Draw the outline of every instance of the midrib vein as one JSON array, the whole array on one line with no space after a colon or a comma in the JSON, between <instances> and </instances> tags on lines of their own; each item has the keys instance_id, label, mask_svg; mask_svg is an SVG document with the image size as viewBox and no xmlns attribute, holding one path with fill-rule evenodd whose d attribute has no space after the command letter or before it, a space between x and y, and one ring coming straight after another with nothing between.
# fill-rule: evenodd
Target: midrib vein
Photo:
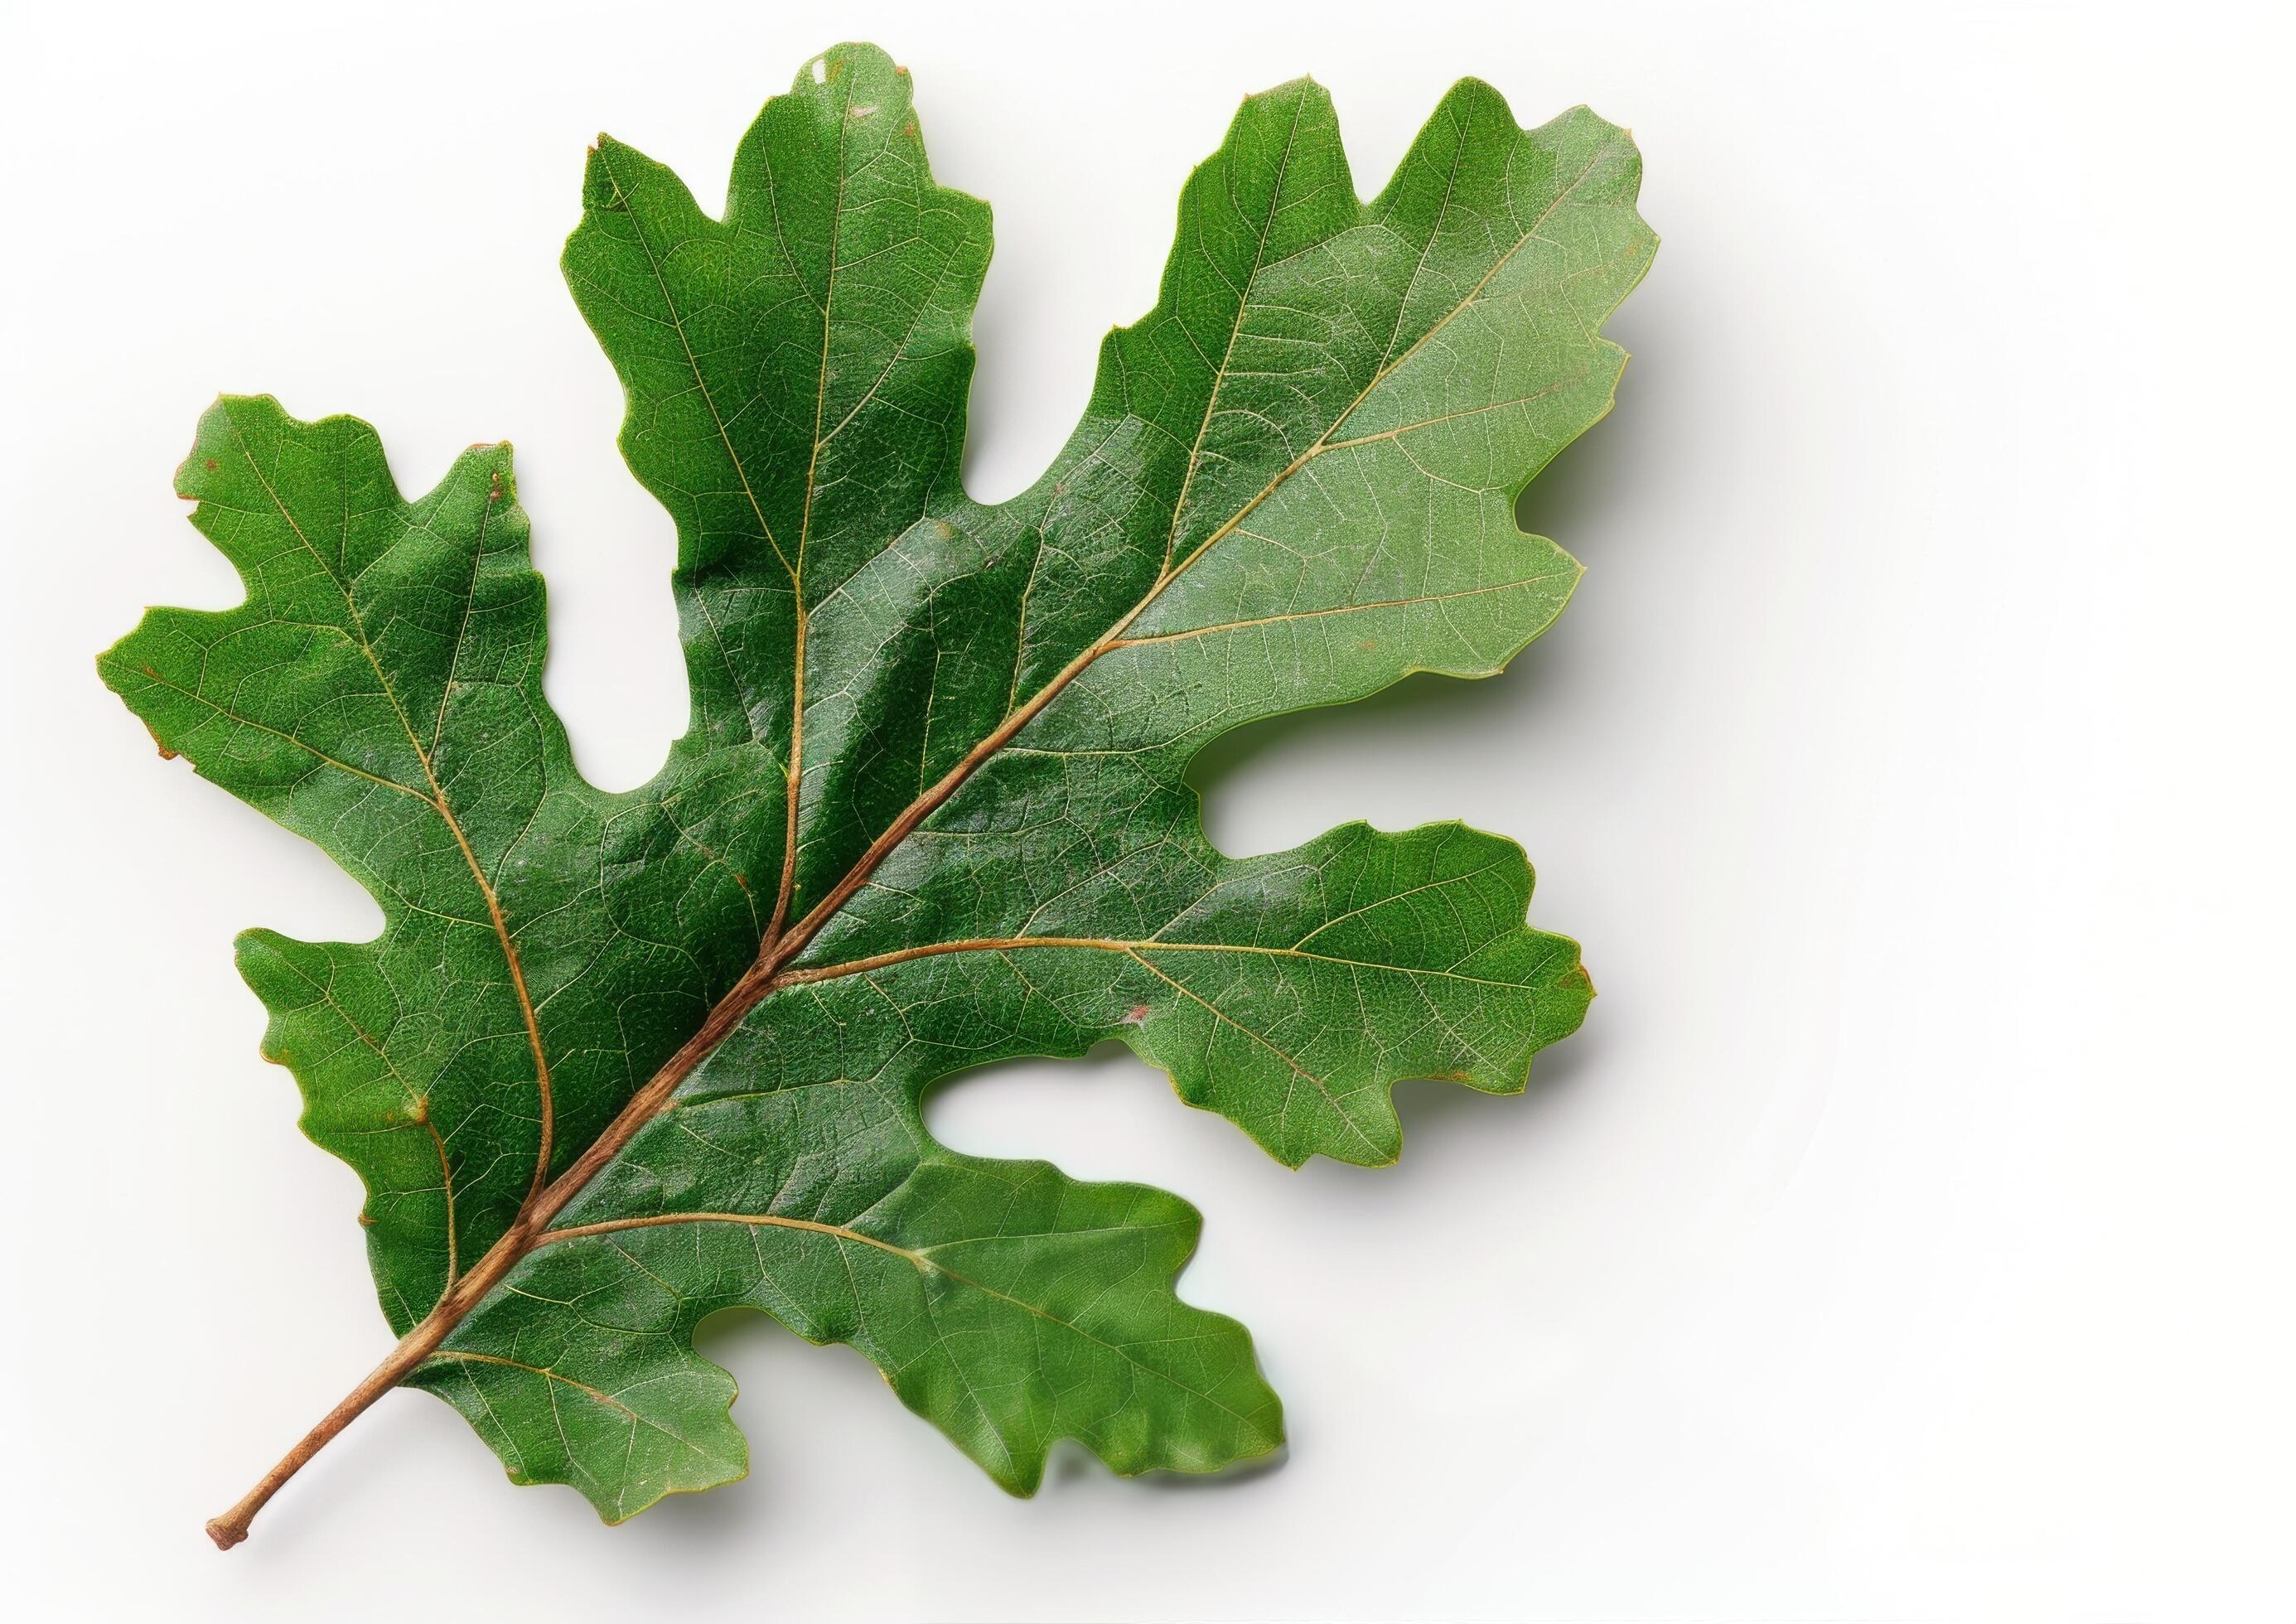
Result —
<instances>
[{"instance_id":1,"label":"midrib vein","mask_svg":"<svg viewBox=\"0 0 2296 1624\"><path fill-rule=\"evenodd\" d=\"M793 893L798 858L806 710L806 674L809 619L805 592L804 570L816 495L832 340L841 228L848 177L845 160L851 98L849 85L838 106L837 176L824 267L822 304L822 337L816 373L816 406L801 511L797 563L792 574L793 642L791 735L786 770L784 852L773 914L766 935L767 945L783 931Z\"/></svg>"},{"instance_id":2,"label":"midrib vein","mask_svg":"<svg viewBox=\"0 0 2296 1624\"><path fill-rule=\"evenodd\" d=\"M1112 640L1111 648L1139 647L1188 640L1205 636L1326 618L1458 601L1529 588L1554 578L1552 574L1529 577L1472 588L1413 597L1341 605L1217 623L1170 633Z\"/></svg>"},{"instance_id":3,"label":"midrib vein","mask_svg":"<svg viewBox=\"0 0 2296 1624\"><path fill-rule=\"evenodd\" d=\"M500 900L449 801L432 761L369 637L355 595L337 567L316 547L266 473L237 422L226 409L226 414L246 464L292 534L324 571L343 603L351 637L376 677L385 700L403 730L430 787L429 796L417 796L433 808L451 833L484 902L504 957L529 1041L536 1078L538 1125L537 1155L529 1191L529 1201L545 1185L554 1151L554 1106L545 1048L514 941ZM451 668L444 679L451 685Z\"/></svg>"},{"instance_id":4,"label":"midrib vein","mask_svg":"<svg viewBox=\"0 0 2296 1624\"><path fill-rule=\"evenodd\" d=\"M1275 217L1280 211L1291 160L1296 144L1300 115L1308 98L1303 95L1293 98L1292 112L1277 171L1256 237L1253 265L1236 291L1236 306L1221 359L1214 371L1199 428L1190 451L1184 476L1168 525L1162 568L1168 570L1196 473L1201 465L1202 450L1233 362L1234 349L1250 307L1250 295L1263 263Z\"/></svg>"},{"instance_id":5,"label":"midrib vein","mask_svg":"<svg viewBox=\"0 0 2296 1624\"><path fill-rule=\"evenodd\" d=\"M865 973L920 959L955 954L1042 950L1100 951L1136 956L1169 953L1242 955L1308 961L1374 972L1448 980L1521 991L1519 983L1464 974L1456 971L1392 964L1307 951L1304 947L1216 942L1168 942L1152 938L1133 939L1078 937L1021 936L1018 937L971 939L914 947L822 967L787 972L778 978L781 986L809 985ZM1415 893L1408 890L1380 900L1378 906Z\"/></svg>"}]
</instances>

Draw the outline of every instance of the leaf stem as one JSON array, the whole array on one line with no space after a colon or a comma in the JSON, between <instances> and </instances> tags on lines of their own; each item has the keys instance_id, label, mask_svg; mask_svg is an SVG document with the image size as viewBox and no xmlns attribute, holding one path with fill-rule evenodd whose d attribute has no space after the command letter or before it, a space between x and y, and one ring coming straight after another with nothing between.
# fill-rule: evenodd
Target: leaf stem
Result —
<instances>
[{"instance_id":1,"label":"leaf stem","mask_svg":"<svg viewBox=\"0 0 2296 1624\"><path fill-rule=\"evenodd\" d=\"M456 1327L533 1247L549 1220L578 1191L562 1178L549 1187L473 1267L451 1286L428 1315L395 1346L388 1356L340 1401L227 1512L206 1523L206 1531L219 1549L228 1550L246 1538L250 1522L269 1499L334 1437L435 1352Z\"/></svg>"},{"instance_id":2,"label":"leaf stem","mask_svg":"<svg viewBox=\"0 0 2296 1624\"><path fill-rule=\"evenodd\" d=\"M440 1323L435 1311L402 1341L263 1476L254 1487L225 1513L206 1522L206 1532L219 1550L228 1550L246 1539L250 1521L274 1495L322 1448L385 1392L394 1387L433 1350L452 1329L452 1322Z\"/></svg>"}]
</instances>

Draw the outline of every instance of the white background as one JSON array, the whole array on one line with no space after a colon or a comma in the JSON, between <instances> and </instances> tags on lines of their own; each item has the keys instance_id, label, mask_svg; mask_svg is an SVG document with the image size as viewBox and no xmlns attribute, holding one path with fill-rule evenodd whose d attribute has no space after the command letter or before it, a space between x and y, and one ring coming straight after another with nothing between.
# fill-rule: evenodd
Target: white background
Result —
<instances>
[{"instance_id":1,"label":"white background","mask_svg":"<svg viewBox=\"0 0 2296 1624\"><path fill-rule=\"evenodd\" d=\"M41 1620L1749 1617L2286 1620L2296 1608L2296 1098L2290 1090L2290 322L2286 50L2259 10L2058 6L1153 4L1019 13L955 4L11 7L4 54L6 792L5 1592ZM913 68L937 173L996 206L967 480L985 498L1019 490L1081 409L1099 332L1151 303L1180 183L1245 92L1310 70L1333 90L1363 189L1374 190L1452 78L1486 77L1533 123L1582 100L1637 132L1662 251L1611 331L1635 353L1617 410L1533 490L1524 514L1591 566L1575 606L1505 677L1476 686L1419 678L1368 704L1273 723L1219 746L1201 769L1214 834L1233 853L1283 848L1350 816L1395 829L1451 815L1522 840L1541 871L1535 919L1580 939L1603 997L1520 1101L1409 1085L1399 1168L1285 1171L1129 1059L1009 1068L941 1095L934 1122L957 1145L1168 1185L1208 1216L1186 1294L1252 1325L1294 1439L1278 1467L1211 1484L1125 1482L1064 1456L1035 1502L1008 1500L843 1349L816 1350L753 1316L705 1341L741 1378L755 1475L606 1531L569 1489L513 1489L469 1428L427 1396L392 1395L323 1455L226 1557L200 1530L383 1350L346 1170L299 1140L291 1079L256 1058L260 1012L229 963L238 927L360 939L380 915L327 861L153 750L90 664L148 601L222 606L238 594L169 491L196 414L219 388L374 421L408 489L424 488L465 442L512 436L551 595L551 689L595 779L641 782L684 721L664 520L613 456L619 391L557 279L586 142L601 127L671 163L713 201L748 117L828 42L874 37Z\"/></svg>"}]
</instances>

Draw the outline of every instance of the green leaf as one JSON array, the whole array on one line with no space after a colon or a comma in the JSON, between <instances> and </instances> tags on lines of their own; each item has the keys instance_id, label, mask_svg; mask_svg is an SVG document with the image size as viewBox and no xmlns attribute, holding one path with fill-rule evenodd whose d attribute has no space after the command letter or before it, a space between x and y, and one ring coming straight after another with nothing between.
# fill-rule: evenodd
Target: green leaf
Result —
<instances>
[{"instance_id":1,"label":"green leaf","mask_svg":"<svg viewBox=\"0 0 2296 1624\"><path fill-rule=\"evenodd\" d=\"M177 487L247 583L247 603L218 614L155 609L101 668L168 751L323 847L377 898L387 927L365 945L243 936L240 964L272 1015L264 1052L295 1072L311 1137L357 1169L381 1306L402 1342L383 1367L211 1531L227 1546L281 1480L381 1390L408 1382L460 1407L519 1480L572 1483L611 1521L745 1470L728 1376L692 1349L699 1320L736 1304L866 1354L900 1395L1012 1490L1033 1491L1055 1439L1079 1438L1118 1471L1210 1470L1275 1448L1282 1420L1242 1327L1175 1295L1199 1221L1175 1196L955 1153L930 1137L919 1102L939 1079L1009 1055L1070 1055L1117 1038L1281 1159L1386 1163L1400 1150L1391 1087L1412 1076L1519 1091L1535 1050L1574 1029L1592 993L1571 943L1526 926L1531 870L1512 842L1447 824L1393 834L1350 824L1286 854L1234 861L1210 845L1184 770L1207 741L1259 718L1363 696L1413 671L1492 674L1560 612L1578 566L1513 522L1515 493L1608 406L1624 357L1598 330L1649 262L1631 140L1583 109L1526 132L1488 86L1455 87L1378 198L1359 203L1324 92L1306 80L1251 98L1187 187L1157 308L1107 340L1085 420L1035 487L993 508L969 501L957 477L988 210L931 179L904 71L871 46L841 46L808 66L742 139L723 217L707 216L669 171L603 136L591 154L566 276L627 391L623 455L678 523L676 594L693 701L691 726L652 783L611 795L582 781L541 687L545 614L505 446L473 448L427 496L402 497L365 424L297 422L269 398L226 398L207 414Z\"/></svg>"}]
</instances>

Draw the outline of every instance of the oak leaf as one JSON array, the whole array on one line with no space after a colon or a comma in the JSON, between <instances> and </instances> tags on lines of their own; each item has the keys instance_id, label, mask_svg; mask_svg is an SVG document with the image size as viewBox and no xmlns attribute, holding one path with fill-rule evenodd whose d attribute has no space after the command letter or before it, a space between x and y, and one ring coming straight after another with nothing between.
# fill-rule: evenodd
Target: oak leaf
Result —
<instances>
[{"instance_id":1,"label":"oak leaf","mask_svg":"<svg viewBox=\"0 0 2296 1624\"><path fill-rule=\"evenodd\" d=\"M1532 873L1512 842L1448 824L1390 834L1352 824L1281 855L1231 860L1207 841L1184 769L1207 741L1259 718L1362 697L1414 671L1490 675L1553 620L1579 567L1513 519L1522 485L1607 409L1624 357L1598 330L1651 258L1629 137L1582 109L1527 131L1480 82L1449 92L1382 193L1359 202L1324 91L1303 80L1251 98L1186 187L1157 307L1106 340L1085 419L1041 480L1000 505L970 501L959 480L974 303L991 248L988 207L931 180L903 70L873 47L841 46L809 65L742 138L721 218L660 165L603 136L591 153L565 275L627 392L622 453L674 517L692 723L651 783L616 794L585 783L544 693L545 611L505 444L471 449L426 496L403 496L365 423L296 421L268 398L225 398L204 416L177 487L249 595L224 612L154 609L100 668L169 754L321 846L377 898L388 923L370 943L309 943L250 931L238 962L271 1014L263 1052L296 1075L309 1136L359 1172L372 1270L398 1349L209 1532L227 1547L284 1478L384 1390L417 1385L456 1406L521 1481L573 1484L611 1521L745 1471L730 1378L691 1346L697 1322L732 1305L762 1309L811 1341L848 1342L1007 1489L1033 1491L1054 1439L1078 1438L1118 1472L1208 1471L1276 1448L1283 1423L1243 1328L1175 1294L1199 1218L1174 1195L951 1152L925 1130L920 1096L950 1073L1013 1055L1071 1055L1115 1038L1283 1160L1386 1163L1400 1148L1393 1084L1439 1076L1496 1095L1522 1088L1532 1053L1576 1028L1592 992L1571 942L1526 926Z\"/></svg>"}]
</instances>

